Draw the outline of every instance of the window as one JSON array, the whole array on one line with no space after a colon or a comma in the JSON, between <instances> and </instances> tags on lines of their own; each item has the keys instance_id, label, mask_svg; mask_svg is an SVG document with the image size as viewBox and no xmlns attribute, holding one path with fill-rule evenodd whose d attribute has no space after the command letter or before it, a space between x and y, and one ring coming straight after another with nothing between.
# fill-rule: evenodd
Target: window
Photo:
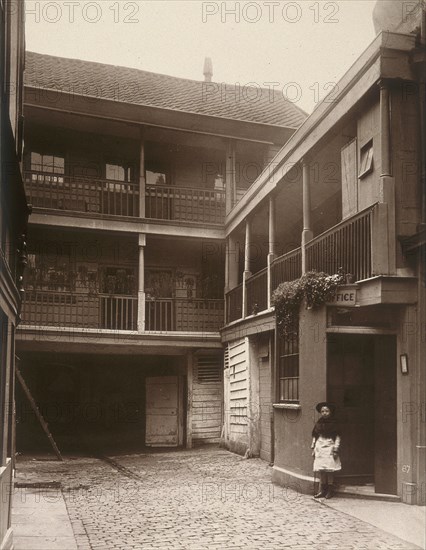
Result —
<instances>
[{"instance_id":1,"label":"window","mask_svg":"<svg viewBox=\"0 0 426 550\"><path fill-rule=\"evenodd\" d=\"M299 400L299 335L297 333L287 338L279 338L278 343L278 356L279 360L278 369L279 378L278 382L279 402L297 403Z\"/></svg>"},{"instance_id":2,"label":"window","mask_svg":"<svg viewBox=\"0 0 426 550\"><path fill-rule=\"evenodd\" d=\"M34 152L31 152L30 159L30 168L32 172L39 172L39 174L32 174L32 181L40 181L60 183L64 182L63 176L65 172L65 158L59 156L42 154Z\"/></svg>"},{"instance_id":3,"label":"window","mask_svg":"<svg viewBox=\"0 0 426 550\"><path fill-rule=\"evenodd\" d=\"M133 181L132 167L128 166L116 164L110 164L106 163L106 179L115 181L120 182L126 182L128 183Z\"/></svg>"},{"instance_id":4,"label":"window","mask_svg":"<svg viewBox=\"0 0 426 550\"><path fill-rule=\"evenodd\" d=\"M30 250L28 256L28 265L24 275L25 279L25 286L29 290L64 292L71 292L75 291L76 285L76 269L72 243L64 243L61 245L56 245L49 243L51 247L47 253L34 253L34 250Z\"/></svg>"},{"instance_id":5,"label":"window","mask_svg":"<svg viewBox=\"0 0 426 550\"><path fill-rule=\"evenodd\" d=\"M371 140L361 148L360 155L360 168L359 177L362 178L373 170L373 140Z\"/></svg>"},{"instance_id":6,"label":"window","mask_svg":"<svg viewBox=\"0 0 426 550\"><path fill-rule=\"evenodd\" d=\"M107 267L103 269L102 278L102 293L116 295L126 295L131 296L136 294L136 282L135 271L133 268Z\"/></svg>"},{"instance_id":7,"label":"window","mask_svg":"<svg viewBox=\"0 0 426 550\"><path fill-rule=\"evenodd\" d=\"M166 185L168 181L167 175L166 175L165 171L160 171L146 170L146 183L149 185Z\"/></svg>"}]
</instances>

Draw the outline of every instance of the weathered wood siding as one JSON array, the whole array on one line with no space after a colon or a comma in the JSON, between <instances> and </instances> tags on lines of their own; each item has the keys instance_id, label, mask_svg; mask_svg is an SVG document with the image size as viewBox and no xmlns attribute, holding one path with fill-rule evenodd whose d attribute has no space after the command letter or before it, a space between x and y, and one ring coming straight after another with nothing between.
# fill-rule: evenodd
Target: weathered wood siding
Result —
<instances>
[{"instance_id":1,"label":"weathered wood siding","mask_svg":"<svg viewBox=\"0 0 426 550\"><path fill-rule=\"evenodd\" d=\"M223 423L223 381L222 377L223 365L221 356L201 356L196 359L194 369L193 390L192 421L193 443L197 444L219 442Z\"/></svg>"}]
</instances>

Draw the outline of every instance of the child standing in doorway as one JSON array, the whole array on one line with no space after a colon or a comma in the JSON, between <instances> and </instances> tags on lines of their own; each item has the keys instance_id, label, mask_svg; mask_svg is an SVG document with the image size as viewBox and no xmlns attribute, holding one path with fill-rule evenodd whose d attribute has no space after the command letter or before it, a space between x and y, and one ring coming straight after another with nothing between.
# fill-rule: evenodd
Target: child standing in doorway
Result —
<instances>
[{"instance_id":1,"label":"child standing in doorway","mask_svg":"<svg viewBox=\"0 0 426 550\"><path fill-rule=\"evenodd\" d=\"M319 491L313 498L331 498L334 493L334 472L341 470L341 462L339 456L339 450L341 438L337 425L334 419L335 408L333 404L328 402L321 402L316 405L316 409L321 415L319 419L315 424L312 433L312 441L311 448L313 449L314 463L313 468L314 472L319 472L320 478L320 486Z\"/></svg>"}]
</instances>

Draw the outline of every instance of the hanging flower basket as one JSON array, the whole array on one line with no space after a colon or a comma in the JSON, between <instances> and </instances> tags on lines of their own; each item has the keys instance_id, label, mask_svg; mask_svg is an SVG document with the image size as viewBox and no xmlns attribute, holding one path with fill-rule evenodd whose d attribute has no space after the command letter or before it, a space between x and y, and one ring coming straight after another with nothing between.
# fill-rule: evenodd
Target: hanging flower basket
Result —
<instances>
[{"instance_id":1,"label":"hanging flower basket","mask_svg":"<svg viewBox=\"0 0 426 550\"><path fill-rule=\"evenodd\" d=\"M275 307L276 320L278 330L285 339L297 333L299 312L303 301L305 302L307 310L322 306L332 299L339 285L344 284L345 277L341 268L338 273L333 275L328 275L322 272L311 271L294 281L281 283L274 292L272 296L272 302Z\"/></svg>"}]
</instances>

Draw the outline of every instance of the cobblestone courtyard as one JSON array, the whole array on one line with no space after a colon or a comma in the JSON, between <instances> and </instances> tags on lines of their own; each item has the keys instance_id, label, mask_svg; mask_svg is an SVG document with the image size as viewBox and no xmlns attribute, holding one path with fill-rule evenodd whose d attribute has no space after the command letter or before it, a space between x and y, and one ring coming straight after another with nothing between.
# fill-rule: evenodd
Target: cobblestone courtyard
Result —
<instances>
[{"instance_id":1,"label":"cobblestone courtyard","mask_svg":"<svg viewBox=\"0 0 426 550\"><path fill-rule=\"evenodd\" d=\"M22 458L18 463L17 487L38 484L39 500L64 496L79 550L166 549L282 549L407 549L415 547L368 524L316 502L309 496L270 483L271 471L267 464L259 459L246 460L223 450L209 448L198 450L93 458L67 458L63 463Z\"/></svg>"}]
</instances>

